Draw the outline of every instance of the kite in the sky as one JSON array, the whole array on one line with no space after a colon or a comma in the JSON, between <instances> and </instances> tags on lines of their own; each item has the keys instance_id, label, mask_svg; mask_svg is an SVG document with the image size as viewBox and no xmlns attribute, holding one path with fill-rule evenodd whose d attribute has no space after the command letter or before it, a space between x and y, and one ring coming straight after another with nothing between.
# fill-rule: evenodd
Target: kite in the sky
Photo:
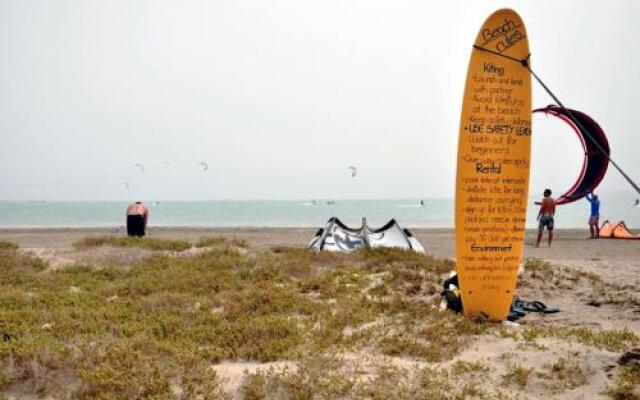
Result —
<instances>
[{"instance_id":1,"label":"kite in the sky","mask_svg":"<svg viewBox=\"0 0 640 400\"><path fill-rule=\"evenodd\" d=\"M358 172L357 168L353 166L349 166L348 169L350 170L351 174L351 176L352 178L356 176Z\"/></svg>"},{"instance_id":2,"label":"kite in the sky","mask_svg":"<svg viewBox=\"0 0 640 400\"><path fill-rule=\"evenodd\" d=\"M609 164L609 157L610 151L609 144L604 132L597 122L585 114L579 111L571 109L564 109L554 105L550 105L545 108L535 109L534 113L541 112L561 119L571 127L578 137L582 145L584 152L584 157L581 172L574 185L565 192L556 200L556 204L567 204L581 199L594 190L600 183L604 177ZM573 122L573 118L578 121L582 128Z\"/></svg>"},{"instance_id":3,"label":"kite in the sky","mask_svg":"<svg viewBox=\"0 0 640 400\"><path fill-rule=\"evenodd\" d=\"M203 172L207 171L209 168L209 167L208 163L207 163L203 161L199 163L203 168Z\"/></svg>"},{"instance_id":4,"label":"kite in the sky","mask_svg":"<svg viewBox=\"0 0 640 400\"><path fill-rule=\"evenodd\" d=\"M123 183L125 188L128 190L130 189L130 184L127 182L125 182Z\"/></svg>"},{"instance_id":5,"label":"kite in the sky","mask_svg":"<svg viewBox=\"0 0 640 400\"><path fill-rule=\"evenodd\" d=\"M144 166L140 163L136 163L134 166L134 167L139 169L141 173L144 172Z\"/></svg>"}]
</instances>

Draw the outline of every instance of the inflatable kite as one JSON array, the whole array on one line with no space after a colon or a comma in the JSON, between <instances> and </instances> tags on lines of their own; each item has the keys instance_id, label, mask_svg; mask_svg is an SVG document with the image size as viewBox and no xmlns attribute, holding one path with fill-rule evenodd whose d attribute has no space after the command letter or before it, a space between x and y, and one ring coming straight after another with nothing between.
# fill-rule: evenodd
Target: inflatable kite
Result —
<instances>
[{"instance_id":1,"label":"inflatable kite","mask_svg":"<svg viewBox=\"0 0 640 400\"><path fill-rule=\"evenodd\" d=\"M569 125L577 135L582 145L584 152L584 158L580 174L574 185L563 194L556 201L556 205L565 204L573 202L582 198L587 194L595 190L604 177L608 167L610 151L609 144L604 132L597 122L585 114L579 111L571 109L563 109L554 105L550 105L545 108L536 109L532 112L536 113L539 112L559 118ZM573 121L571 117L572 115L585 130L579 128Z\"/></svg>"},{"instance_id":2,"label":"inflatable kite","mask_svg":"<svg viewBox=\"0 0 640 400\"><path fill-rule=\"evenodd\" d=\"M319 229L309 245L309 248L317 251L352 252L360 248L391 247L416 251L414 252L424 253L424 248L408 229L402 229L398 223L393 219L379 229L373 229L368 226L364 217L362 226L358 228L351 228L342 223L337 217L331 217L327 223L324 229Z\"/></svg>"},{"instance_id":3,"label":"inflatable kite","mask_svg":"<svg viewBox=\"0 0 640 400\"><path fill-rule=\"evenodd\" d=\"M640 240L640 234L636 234L632 233L630 229L626 225L624 221L620 221L615 224L612 223L607 220L602 225L599 230L599 237L602 238L629 239L633 239Z\"/></svg>"}]
</instances>

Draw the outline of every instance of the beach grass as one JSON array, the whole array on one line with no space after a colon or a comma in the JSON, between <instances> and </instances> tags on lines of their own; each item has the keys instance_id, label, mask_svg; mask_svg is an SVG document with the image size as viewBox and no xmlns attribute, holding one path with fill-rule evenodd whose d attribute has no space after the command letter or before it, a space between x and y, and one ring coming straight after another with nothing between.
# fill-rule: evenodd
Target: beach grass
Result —
<instances>
[{"instance_id":1,"label":"beach grass","mask_svg":"<svg viewBox=\"0 0 640 400\"><path fill-rule=\"evenodd\" d=\"M581 386L587 383L587 373L576 355L570 354L558 357L555 361L545 364L541 371L536 372L537 377L541 379L544 386L550 389L555 393L576 388Z\"/></svg>"},{"instance_id":2,"label":"beach grass","mask_svg":"<svg viewBox=\"0 0 640 400\"><path fill-rule=\"evenodd\" d=\"M249 246L248 242L244 239L235 237L227 238L220 235L216 236L206 236L202 237L196 241L193 245L198 248L213 247L223 245L229 245L241 248L248 248Z\"/></svg>"},{"instance_id":3,"label":"beach grass","mask_svg":"<svg viewBox=\"0 0 640 400\"><path fill-rule=\"evenodd\" d=\"M246 240L234 237L229 239L221 236L208 236L202 237L195 242L191 242L186 240L151 237L133 237L109 235L103 235L99 236L87 236L73 243L73 247L78 250L84 250L102 246L127 247L141 248L156 251L171 251L180 252L194 247L199 248L216 247L225 245L229 245L241 248L248 248L248 243ZM0 242L0 249L3 247ZM7 246L11 245L7 241Z\"/></svg>"},{"instance_id":4,"label":"beach grass","mask_svg":"<svg viewBox=\"0 0 640 400\"><path fill-rule=\"evenodd\" d=\"M126 247L134 247L152 250L183 251L192 247L192 243L185 240L168 239L149 237L138 237L116 236L102 235L104 236L89 236L73 243L73 247L79 250L95 247L103 246Z\"/></svg>"},{"instance_id":5,"label":"beach grass","mask_svg":"<svg viewBox=\"0 0 640 400\"><path fill-rule=\"evenodd\" d=\"M346 358L332 355L300 360L295 366L246 374L242 385L239 390L243 399L299 399L332 398L373 399L379 400L390 399L504 399L509 398L499 390L483 387L481 380L486 378L486 367L473 362L471 369L460 369L460 364L456 363L452 367L439 369L419 366L401 367L388 363L374 363L370 365L354 365ZM351 373L345 374L345 369Z\"/></svg>"},{"instance_id":6,"label":"beach grass","mask_svg":"<svg viewBox=\"0 0 640 400\"><path fill-rule=\"evenodd\" d=\"M449 268L448 262L403 251L367 251L347 257L298 249L262 252L250 256L239 251L230 239L227 245L185 257L156 253L129 269L80 265L57 270L44 270L38 258L27 258L15 266L16 249L4 256L0 276L0 329L7 339L0 343L0 358L5 361L0 371L0 382L4 388L29 384L55 392L67 390L71 381L79 397L109 397L117 394L129 397L154 396L169 392L176 385L190 395L211 396L219 390L209 366L224 360L251 360L261 362L280 360L298 360L304 355L371 346L381 353L436 360L447 359L459 352L467 336L481 329L462 317L447 313L437 313L424 304L422 294L431 293L440 273ZM177 250L188 246L180 241L169 240L92 237L77 243L78 247L105 245ZM391 296L368 295L372 279L382 279L396 293ZM43 379L52 374L63 374L61 379ZM407 291L405 285L424 287ZM401 323L402 331L393 327Z\"/></svg>"},{"instance_id":7,"label":"beach grass","mask_svg":"<svg viewBox=\"0 0 640 400\"><path fill-rule=\"evenodd\" d=\"M227 398L215 366L222 362L286 362L285 367L246 373L238 393L245 399L322 397L327 398L508 398L497 385L490 389L481 384L490 371L484 363L455 360L480 335L529 342L545 337L616 351L639 341L630 331L602 331L577 328L530 327L519 333L505 334L503 327L437 310L441 278L454 267L453 262L398 249L363 250L352 254L317 253L303 248L285 247L247 251L247 243L237 238L207 237L195 243L166 239L133 238L89 237L75 244L78 249L104 245L152 249L151 254L129 268L81 264L59 269L49 269L44 261L5 244L0 252L0 392L19 396L47 395L57 398ZM564 390L583 382L571 370L574 361L567 359L539 372L550 381L565 380L556 390ZM529 373L516 367L504 380L525 386ZM628 385L627 373L610 392L622 393ZM180 253L178 249L200 247L198 252ZM383 361L389 359L404 360L405 366ZM444 367L429 367L438 363L450 363Z\"/></svg>"},{"instance_id":8,"label":"beach grass","mask_svg":"<svg viewBox=\"0 0 640 400\"><path fill-rule=\"evenodd\" d=\"M516 384L521 388L525 388L529 380L530 375L534 370L534 368L528 368L518 363L513 364L508 364L508 372L502 376L504 384L507 385Z\"/></svg>"},{"instance_id":9,"label":"beach grass","mask_svg":"<svg viewBox=\"0 0 640 400\"><path fill-rule=\"evenodd\" d=\"M640 365L636 363L623 366L621 370L613 383L608 386L607 393L613 400L640 400Z\"/></svg>"},{"instance_id":10,"label":"beach grass","mask_svg":"<svg viewBox=\"0 0 640 400\"><path fill-rule=\"evenodd\" d=\"M3 240L0 240L0 251L9 251L16 250L18 249L18 245L12 242L7 241Z\"/></svg>"}]
</instances>

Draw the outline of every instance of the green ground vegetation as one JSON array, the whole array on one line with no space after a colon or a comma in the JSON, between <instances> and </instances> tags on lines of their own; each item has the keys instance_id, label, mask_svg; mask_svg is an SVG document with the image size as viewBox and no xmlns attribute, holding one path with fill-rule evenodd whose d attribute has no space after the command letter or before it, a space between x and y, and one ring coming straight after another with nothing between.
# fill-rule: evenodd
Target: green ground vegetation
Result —
<instances>
[{"instance_id":1,"label":"green ground vegetation","mask_svg":"<svg viewBox=\"0 0 640 400\"><path fill-rule=\"evenodd\" d=\"M21 254L15 246L3 244L0 262L0 387L9 391L27 387L37 387L48 393L72 393L80 398L137 398L166 397L178 386L186 398L199 395L211 399L221 395L212 365L224 360L251 360L255 361L298 360L309 355L369 348L382 354L399 355L427 360L446 360L456 355L471 336L488 328L453 314L437 312L425 304L425 297L436 293L441 274L451 269L451 262L397 250L364 251L353 255L318 253L296 248L283 248L251 253L239 250L247 243L236 239L208 239L200 240L203 251L183 256L158 251L127 270L113 266L78 265L56 270L48 269L41 260ZM140 247L156 250L180 250L193 244L177 240L89 237L75 244L79 248L102 245ZM376 285L386 285L389 293L376 293Z\"/></svg>"},{"instance_id":2,"label":"green ground vegetation","mask_svg":"<svg viewBox=\"0 0 640 400\"><path fill-rule=\"evenodd\" d=\"M102 235L100 236L88 236L73 243L74 248L78 250L83 250L101 246L128 247L133 247L142 248L155 251L159 250L180 252L194 247L199 248L214 247L223 245L227 245L242 248L248 247L248 241L234 237L229 239L221 236L204 236L194 242L180 239L175 239L151 237L131 237L111 235ZM2 243L0 243L0 250L2 247Z\"/></svg>"},{"instance_id":3,"label":"green ground vegetation","mask_svg":"<svg viewBox=\"0 0 640 400\"><path fill-rule=\"evenodd\" d=\"M504 399L509 398L499 390L493 390L472 379L474 373L486 374L486 367L472 364L462 366L457 363L451 367L441 369L417 366L405 367L394 366L390 363L372 365L365 368L358 366L353 367L349 374L342 373L348 367L348 360L334 356L324 356L311 359L303 359L293 367L278 370L274 369L247 374L239 391L244 399L258 400L332 398L369 399L381 400L388 399L400 399L404 400L415 399Z\"/></svg>"},{"instance_id":4,"label":"green ground vegetation","mask_svg":"<svg viewBox=\"0 0 640 400\"><path fill-rule=\"evenodd\" d=\"M615 380L607 389L607 393L612 398L616 400L640 400L640 364L636 363L630 364L623 366Z\"/></svg>"},{"instance_id":5,"label":"green ground vegetation","mask_svg":"<svg viewBox=\"0 0 640 400\"><path fill-rule=\"evenodd\" d=\"M508 364L508 369L507 373L502 376L504 384L507 385L515 384L522 388L526 387L530 376L534 369L532 368L528 368L516 363L517 364Z\"/></svg>"},{"instance_id":6,"label":"green ground vegetation","mask_svg":"<svg viewBox=\"0 0 640 400\"><path fill-rule=\"evenodd\" d=\"M73 246L79 250L95 247L103 246L126 247L135 247L153 250L183 251L192 247L192 243L184 240L168 239L149 237L135 237L119 236L104 235L100 236L88 236L74 243Z\"/></svg>"},{"instance_id":7,"label":"green ground vegetation","mask_svg":"<svg viewBox=\"0 0 640 400\"><path fill-rule=\"evenodd\" d=\"M540 378L545 386L555 392L559 392L564 390L577 388L587 383L587 374L576 354L568 354L557 358L554 362L545 364L541 371L536 372L537 377Z\"/></svg>"},{"instance_id":8,"label":"green ground vegetation","mask_svg":"<svg viewBox=\"0 0 640 400\"><path fill-rule=\"evenodd\" d=\"M455 361L445 368L428 368L425 363L452 361L478 335L506 336L502 327L437 310L441 278L454 267L452 262L397 249L362 250L353 254L319 253L300 248L278 247L260 251L249 249L246 240L208 237L194 243L172 239L89 237L75 244L79 249L103 245L151 248L151 255L127 269L112 265L79 265L53 270L39 259L20 252L17 246L0 241L0 393L95 399L130 398L225 398L214 365L224 361L289 361L293 367L247 374L240 390L242 398L311 398L311 392L323 398L507 398L498 390L488 389L475 378L485 376L490 369L481 363ZM532 328L514 339L525 341L542 337L573 338L591 346L615 349L637 342L637 337L629 332L583 332L576 328L550 332ZM381 364L344 374L344 368L352 368L341 354L366 354L378 357L398 357L423 364L414 368ZM569 365L549 366L548 375L556 380L571 372ZM518 372L504 379L526 385L526 374ZM199 247L197 252L179 253L180 249ZM610 390L623 390L628 379ZM574 375L566 375L569 383L579 381Z\"/></svg>"}]
</instances>

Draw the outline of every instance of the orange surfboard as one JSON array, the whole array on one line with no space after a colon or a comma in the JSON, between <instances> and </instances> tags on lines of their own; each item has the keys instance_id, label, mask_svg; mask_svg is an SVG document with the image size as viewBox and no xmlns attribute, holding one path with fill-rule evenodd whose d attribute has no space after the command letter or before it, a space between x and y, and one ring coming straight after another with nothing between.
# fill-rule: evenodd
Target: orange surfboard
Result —
<instances>
[{"instance_id":1,"label":"orange surfboard","mask_svg":"<svg viewBox=\"0 0 640 400\"><path fill-rule=\"evenodd\" d=\"M463 102L460 127L457 166L455 226L457 269L463 305L466 315L484 314L494 321L501 321L507 316L515 289L518 269L522 260L528 192L531 136L531 75L519 60L528 60L529 50L525 27L519 15L511 9L501 9L489 16L478 33L469 64Z\"/></svg>"}]
</instances>

